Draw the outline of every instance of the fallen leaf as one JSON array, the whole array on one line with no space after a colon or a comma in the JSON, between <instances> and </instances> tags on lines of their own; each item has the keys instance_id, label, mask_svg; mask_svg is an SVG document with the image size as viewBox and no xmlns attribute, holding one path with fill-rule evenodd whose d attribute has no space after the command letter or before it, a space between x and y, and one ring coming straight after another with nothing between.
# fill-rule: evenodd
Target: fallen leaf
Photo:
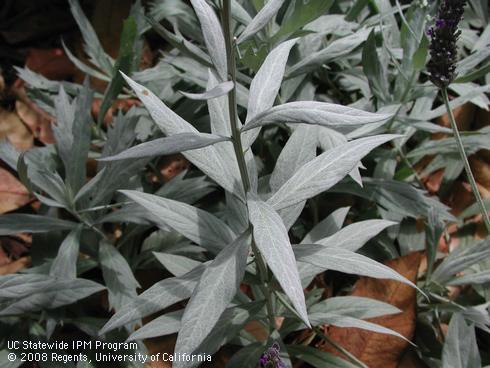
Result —
<instances>
[{"instance_id":1,"label":"fallen leaf","mask_svg":"<svg viewBox=\"0 0 490 368\"><path fill-rule=\"evenodd\" d=\"M475 117L476 107L471 103L467 103L452 110L458 127L459 131L466 131L470 130ZM447 114L443 114L436 122L440 125L449 128L450 126L449 118ZM449 136L444 133L434 133L433 136L434 139L439 139Z\"/></svg>"},{"instance_id":2,"label":"fallen leaf","mask_svg":"<svg viewBox=\"0 0 490 368\"><path fill-rule=\"evenodd\" d=\"M104 124L107 125L111 123L113 119L113 115L119 110L126 112L133 106L141 106L141 101L134 99L116 99L112 104L112 105L108 110L104 118ZM95 98L92 104L91 113L94 119L97 120L102 102L102 98Z\"/></svg>"},{"instance_id":3,"label":"fallen leaf","mask_svg":"<svg viewBox=\"0 0 490 368\"><path fill-rule=\"evenodd\" d=\"M184 156L180 154L175 155L171 155L163 157L159 166L159 170L161 175L164 182L167 182L177 175L183 171L189 169L190 163Z\"/></svg>"},{"instance_id":4,"label":"fallen leaf","mask_svg":"<svg viewBox=\"0 0 490 368\"><path fill-rule=\"evenodd\" d=\"M31 48L27 56L25 66L31 70L42 75L51 80L65 80L70 78L74 73L76 68L71 62L63 50L59 48L47 49L39 49Z\"/></svg>"},{"instance_id":5,"label":"fallen leaf","mask_svg":"<svg viewBox=\"0 0 490 368\"><path fill-rule=\"evenodd\" d=\"M477 183L484 187L487 191L490 190L490 165L484 160L474 155L470 157L469 156L469 160L472 172Z\"/></svg>"},{"instance_id":6,"label":"fallen leaf","mask_svg":"<svg viewBox=\"0 0 490 368\"><path fill-rule=\"evenodd\" d=\"M26 96L23 100L18 99L15 104L17 114L21 119L29 128L36 139L46 144L50 144L54 143L54 137L51 126L53 118L43 111L33 102Z\"/></svg>"},{"instance_id":7,"label":"fallen leaf","mask_svg":"<svg viewBox=\"0 0 490 368\"><path fill-rule=\"evenodd\" d=\"M16 209L25 205L30 201L30 196L28 191L21 182L16 179L15 176L5 169L0 167L0 214L2 214Z\"/></svg>"},{"instance_id":8,"label":"fallen leaf","mask_svg":"<svg viewBox=\"0 0 490 368\"><path fill-rule=\"evenodd\" d=\"M5 275L9 274L14 273L29 266L31 262L31 258L29 257L23 257L14 261L1 266L0 267L0 275Z\"/></svg>"},{"instance_id":9,"label":"fallen leaf","mask_svg":"<svg viewBox=\"0 0 490 368\"><path fill-rule=\"evenodd\" d=\"M0 140L5 139L5 138L13 144L17 149L22 150L30 149L33 145L33 138L32 134L16 113L12 111L8 111L4 109L0 109Z\"/></svg>"},{"instance_id":10,"label":"fallen leaf","mask_svg":"<svg viewBox=\"0 0 490 368\"><path fill-rule=\"evenodd\" d=\"M416 311L416 291L411 287L396 281L361 277L356 283L351 295L371 298L391 304L400 309L402 313L369 319L367 320L398 332L408 339L412 338L415 329ZM394 336L353 328L340 328L331 325L328 329L328 334L332 339L350 352L370 367L396 368L403 353L409 345L406 341ZM418 268L421 258L421 252L415 252L400 258L388 261L386 265L392 268L412 282L416 281ZM340 355L325 343L320 347L324 350Z\"/></svg>"}]
</instances>

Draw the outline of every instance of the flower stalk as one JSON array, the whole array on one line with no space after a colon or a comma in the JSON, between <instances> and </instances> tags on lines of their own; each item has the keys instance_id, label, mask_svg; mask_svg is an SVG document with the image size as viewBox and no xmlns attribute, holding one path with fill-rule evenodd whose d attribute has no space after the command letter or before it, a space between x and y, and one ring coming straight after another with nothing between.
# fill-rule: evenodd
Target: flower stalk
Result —
<instances>
[{"instance_id":1,"label":"flower stalk","mask_svg":"<svg viewBox=\"0 0 490 368\"><path fill-rule=\"evenodd\" d=\"M441 91L442 96L457 145L460 156L462 161L472 189L482 215L487 230L490 234L490 220L484 203L482 199L472 172L456 122L450 106L447 90L448 85L453 81L456 76L457 48L457 41L461 33L457 26L463 17L466 0L443 0L440 5L438 11L434 24L429 30L428 34L431 38L430 47L430 59L427 65L427 69L430 75L430 79Z\"/></svg>"},{"instance_id":2,"label":"flower stalk","mask_svg":"<svg viewBox=\"0 0 490 368\"><path fill-rule=\"evenodd\" d=\"M477 184L472 172L464 147L452 110L450 106L446 87L441 89L442 96L446 107L450 122L457 145L460 156L463 162L466 173L472 190L478 204L480 210L488 233L490 233L490 221L487 210L484 203L479 191Z\"/></svg>"}]
</instances>

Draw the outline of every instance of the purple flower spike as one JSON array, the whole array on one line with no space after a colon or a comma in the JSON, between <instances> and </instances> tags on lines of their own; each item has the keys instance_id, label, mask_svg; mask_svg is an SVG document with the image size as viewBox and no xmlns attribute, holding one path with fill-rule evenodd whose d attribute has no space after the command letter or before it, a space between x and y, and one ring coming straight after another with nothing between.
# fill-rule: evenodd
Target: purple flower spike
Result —
<instances>
[{"instance_id":1,"label":"purple flower spike","mask_svg":"<svg viewBox=\"0 0 490 368\"><path fill-rule=\"evenodd\" d=\"M279 344L275 342L272 346L267 349L261 356L259 360L259 363L261 367L268 368L286 368L286 367L285 363L281 360L279 355L280 353L280 348Z\"/></svg>"},{"instance_id":2,"label":"purple flower spike","mask_svg":"<svg viewBox=\"0 0 490 368\"><path fill-rule=\"evenodd\" d=\"M434 26L429 29L427 33L431 38L429 49L431 57L427 65L427 69L430 74L430 80L437 86L441 88L447 87L455 78L455 73L457 57L457 51L456 42L461 32L456 28L463 16L466 0L442 0L440 4Z\"/></svg>"}]
</instances>

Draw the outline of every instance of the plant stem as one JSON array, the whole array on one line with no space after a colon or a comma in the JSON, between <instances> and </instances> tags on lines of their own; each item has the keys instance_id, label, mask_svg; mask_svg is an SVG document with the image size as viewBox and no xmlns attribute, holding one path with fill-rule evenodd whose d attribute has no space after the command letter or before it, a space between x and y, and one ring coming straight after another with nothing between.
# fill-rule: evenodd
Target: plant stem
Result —
<instances>
[{"instance_id":1,"label":"plant stem","mask_svg":"<svg viewBox=\"0 0 490 368\"><path fill-rule=\"evenodd\" d=\"M467 156L465 152L464 147L456 122L451 108L449 104L449 100L446 88L441 88L442 96L446 107L450 122L461 158L473 192L481 212L488 233L490 233L490 220L484 203L482 199L475 180L473 175L471 169Z\"/></svg>"},{"instance_id":2,"label":"plant stem","mask_svg":"<svg viewBox=\"0 0 490 368\"><path fill-rule=\"evenodd\" d=\"M250 188L250 182L241 139L240 131L238 125L238 120L236 96L236 63L234 51L234 43L233 34L231 26L231 0L223 0L223 15L222 20L226 47L227 59L227 66L229 75L234 85L233 89L228 93L228 101L231 129L231 136L236 157L240 173L242 183L245 194L249 192ZM252 234L252 249L254 253L257 266L257 272L260 277L262 285L262 290L266 299L266 303L267 313L269 321L270 333L275 329L275 320L272 297L271 287L268 280L268 274L267 267L263 259L261 254L256 245ZM250 221L249 226L251 227Z\"/></svg>"}]
</instances>

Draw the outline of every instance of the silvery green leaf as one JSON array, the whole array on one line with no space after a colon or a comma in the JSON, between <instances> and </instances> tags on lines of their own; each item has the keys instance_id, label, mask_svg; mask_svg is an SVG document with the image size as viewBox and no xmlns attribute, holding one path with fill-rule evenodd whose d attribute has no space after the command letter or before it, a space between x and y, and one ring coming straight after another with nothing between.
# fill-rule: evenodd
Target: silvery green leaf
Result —
<instances>
[{"instance_id":1,"label":"silvery green leaf","mask_svg":"<svg viewBox=\"0 0 490 368\"><path fill-rule=\"evenodd\" d=\"M88 65L84 63L76 57L75 56L65 44L63 40L61 42L66 55L73 64L79 69L86 74L95 78L108 82L110 81L110 77L104 74Z\"/></svg>"},{"instance_id":2,"label":"silvery green leaf","mask_svg":"<svg viewBox=\"0 0 490 368\"><path fill-rule=\"evenodd\" d=\"M258 314L264 307L265 302L261 299L260 301L246 302L242 304L228 308L224 311L210 333L206 338L194 352L195 353L201 353L214 354L219 348L228 343L243 330L244 326L252 319L256 319Z\"/></svg>"},{"instance_id":3,"label":"silvery green leaf","mask_svg":"<svg viewBox=\"0 0 490 368\"><path fill-rule=\"evenodd\" d=\"M308 2L299 1L291 2L281 22L281 28L273 35L273 40L283 39L288 37L305 26L306 26L319 17L327 12L334 2L333 0L313 0Z\"/></svg>"},{"instance_id":4,"label":"silvery green leaf","mask_svg":"<svg viewBox=\"0 0 490 368\"><path fill-rule=\"evenodd\" d=\"M107 167L105 167L98 171L96 175L83 185L77 193L73 200L74 203L81 202L83 202L83 200L88 198L92 192L100 188L100 184L101 182L104 178L106 174L106 171Z\"/></svg>"},{"instance_id":5,"label":"silvery green leaf","mask_svg":"<svg viewBox=\"0 0 490 368\"><path fill-rule=\"evenodd\" d=\"M197 267L187 274L180 277L176 277L168 278L158 282L142 293L115 313L99 332L100 335L133 322L164 309L169 306L189 297L203 272L205 267L203 265Z\"/></svg>"},{"instance_id":6,"label":"silvery green leaf","mask_svg":"<svg viewBox=\"0 0 490 368\"><path fill-rule=\"evenodd\" d=\"M301 123L325 126L343 133L348 133L366 124L378 122L386 120L392 116L388 114L380 114L368 112L353 108L336 104L314 101L295 101L275 106L255 115L241 130L245 131L269 124L278 123L287 123L296 124Z\"/></svg>"},{"instance_id":7,"label":"silvery green leaf","mask_svg":"<svg viewBox=\"0 0 490 368\"><path fill-rule=\"evenodd\" d=\"M213 9L207 4L205 0L191 0L191 3L195 11L201 25L202 31L207 49L213 63L222 81L227 80L227 61L225 41L220 23Z\"/></svg>"},{"instance_id":8,"label":"silvery green leaf","mask_svg":"<svg viewBox=\"0 0 490 368\"><path fill-rule=\"evenodd\" d=\"M214 134L230 137L231 135L231 128L229 115L228 96L222 96L217 98L208 100L207 103L210 118L211 132ZM219 82L212 71L208 69L208 80L206 88L207 91L211 91L216 88L219 84Z\"/></svg>"},{"instance_id":9,"label":"silvery green leaf","mask_svg":"<svg viewBox=\"0 0 490 368\"><path fill-rule=\"evenodd\" d=\"M183 314L183 310L178 310L178 311L167 313L154 319L149 322L145 324L130 335L126 341L132 341L168 335L171 334L176 333L180 330L181 324L181 319Z\"/></svg>"},{"instance_id":10,"label":"silvery green leaf","mask_svg":"<svg viewBox=\"0 0 490 368\"><path fill-rule=\"evenodd\" d=\"M313 305L309 310L309 317L311 321L315 319L315 313L329 313L361 319L373 318L385 315L401 313L401 310L395 307L390 304L366 297L348 296L339 296L325 299Z\"/></svg>"},{"instance_id":11,"label":"silvery green leaf","mask_svg":"<svg viewBox=\"0 0 490 368\"><path fill-rule=\"evenodd\" d=\"M225 368L256 368L258 362L260 357L267 348L265 342L254 342L245 346L234 354L228 362Z\"/></svg>"},{"instance_id":12,"label":"silvery green leaf","mask_svg":"<svg viewBox=\"0 0 490 368\"><path fill-rule=\"evenodd\" d=\"M59 247L58 253L51 266L50 271L50 276L62 279L75 279L77 275L77 261L79 254L80 238L82 227L80 224L68 234Z\"/></svg>"},{"instance_id":13,"label":"silvery green leaf","mask_svg":"<svg viewBox=\"0 0 490 368\"><path fill-rule=\"evenodd\" d=\"M36 233L42 233L52 231L71 230L78 224L73 222L52 217L39 215L23 214L4 214L0 216L0 235L13 235L21 232Z\"/></svg>"},{"instance_id":14,"label":"silvery green leaf","mask_svg":"<svg viewBox=\"0 0 490 368\"><path fill-rule=\"evenodd\" d=\"M451 109L455 110L454 109L481 95L490 91L490 85L484 85L472 89L469 93L463 95L458 97L451 100L449 104ZM412 117L417 119L424 120L431 120L445 114L446 113L446 109L444 105L443 105L429 111L425 111Z\"/></svg>"},{"instance_id":15,"label":"silvery green leaf","mask_svg":"<svg viewBox=\"0 0 490 368\"><path fill-rule=\"evenodd\" d=\"M378 220L367 220L354 223L343 228L334 234L325 238L315 241L315 243L327 246L339 247L340 248L355 252L365 244L369 240L388 227L396 225L396 222L384 220Z\"/></svg>"},{"instance_id":16,"label":"silvery green leaf","mask_svg":"<svg viewBox=\"0 0 490 368\"><path fill-rule=\"evenodd\" d=\"M490 284L490 270L486 270L486 271L468 274L458 277L448 283L448 285L459 285L472 284L481 285Z\"/></svg>"},{"instance_id":17,"label":"silvery green leaf","mask_svg":"<svg viewBox=\"0 0 490 368\"><path fill-rule=\"evenodd\" d=\"M41 190L47 193L50 198L33 191L40 201L44 202L50 206L65 207L69 207L68 196L68 189L60 175L56 172L49 171L31 163L27 163L27 178L32 188L31 183ZM23 154L19 160L19 165L22 165L24 157ZM19 170L19 176L22 176L22 170ZM58 206L54 204L58 202Z\"/></svg>"},{"instance_id":18,"label":"silvery green leaf","mask_svg":"<svg viewBox=\"0 0 490 368\"><path fill-rule=\"evenodd\" d=\"M169 253L153 252L158 261L170 272L177 277L182 276L189 272L193 269L201 264L201 262L192 259L184 256Z\"/></svg>"},{"instance_id":19,"label":"silvery green leaf","mask_svg":"<svg viewBox=\"0 0 490 368\"><path fill-rule=\"evenodd\" d=\"M246 120L245 125L246 127L255 116L272 107L276 98L282 82L286 65L290 51L298 39L293 39L280 44L269 53L252 81L250 86ZM249 147L253 142L261 130L257 129L242 136L245 148ZM269 4L275 0L270 0Z\"/></svg>"},{"instance_id":20,"label":"silvery green leaf","mask_svg":"<svg viewBox=\"0 0 490 368\"><path fill-rule=\"evenodd\" d=\"M366 40L371 30L363 28L359 30L354 34L336 39L325 48L321 50L308 55L303 59L289 68L286 74L288 78L299 75L315 69L326 63L330 62L340 57L347 55Z\"/></svg>"},{"instance_id":21,"label":"silvery green leaf","mask_svg":"<svg viewBox=\"0 0 490 368\"><path fill-rule=\"evenodd\" d=\"M238 166L221 156L215 148L211 146L184 153L184 156L187 158L207 175L218 183L224 188L230 192L243 197L243 187L235 184L240 183ZM151 92L124 75L127 82L145 105L155 122L166 135L170 136L181 133L199 133L196 129L186 121L172 111L157 97Z\"/></svg>"},{"instance_id":22,"label":"silvery green leaf","mask_svg":"<svg viewBox=\"0 0 490 368\"><path fill-rule=\"evenodd\" d=\"M370 89L374 96L383 102L389 101L391 99L389 86L387 77L387 73L379 57L376 45L376 37L374 28L370 33L363 47L362 56L362 65L363 71L369 82Z\"/></svg>"},{"instance_id":23,"label":"silvery green leaf","mask_svg":"<svg viewBox=\"0 0 490 368\"><path fill-rule=\"evenodd\" d=\"M442 368L458 368L481 367L481 360L476 339L474 327L471 325L467 325L465 320L460 313L454 313L449 324L449 327L443 348L442 355Z\"/></svg>"},{"instance_id":24,"label":"silvery green leaf","mask_svg":"<svg viewBox=\"0 0 490 368\"><path fill-rule=\"evenodd\" d=\"M14 68L17 72L18 78L24 80L30 87L55 94L59 92L60 85L63 85L64 89L71 95L77 95L81 91L83 87L78 84L67 82L61 82L48 79L40 74L34 72L28 68L21 68L14 66ZM45 104L46 109L50 105ZM54 116L54 109L53 111L52 111Z\"/></svg>"},{"instance_id":25,"label":"silvery green leaf","mask_svg":"<svg viewBox=\"0 0 490 368\"><path fill-rule=\"evenodd\" d=\"M307 233L301 242L301 244L315 243L319 240L330 236L337 232L342 226L349 211L350 207L342 207L332 212L328 217L318 223L309 233Z\"/></svg>"},{"instance_id":26,"label":"silvery green leaf","mask_svg":"<svg viewBox=\"0 0 490 368\"><path fill-rule=\"evenodd\" d=\"M337 247L351 251L355 251L363 246L369 240L387 227L394 225L394 222L383 220L368 220L349 225L326 237L319 239L318 238L313 242L328 247ZM324 269L320 267L316 267L310 264L298 261L298 267L301 277L303 285L309 284L314 276L322 272ZM304 239L301 244L308 244Z\"/></svg>"},{"instance_id":27,"label":"silvery green leaf","mask_svg":"<svg viewBox=\"0 0 490 368\"><path fill-rule=\"evenodd\" d=\"M290 206L312 197L328 189L334 185L346 175L358 164L359 160L376 147L400 136L390 134L358 139L341 146L336 147L322 154L306 164L302 167L268 200L268 204L277 210Z\"/></svg>"},{"instance_id":28,"label":"silvery green leaf","mask_svg":"<svg viewBox=\"0 0 490 368\"><path fill-rule=\"evenodd\" d=\"M86 17L81 8L78 0L69 0L70 8L74 18L78 25L85 43L84 46L86 53L90 56L90 61L100 68L108 75L112 75L113 65L114 61L105 53L95 32L92 26Z\"/></svg>"},{"instance_id":29,"label":"silvery green leaf","mask_svg":"<svg viewBox=\"0 0 490 368\"><path fill-rule=\"evenodd\" d=\"M264 6L250 22L240 35L237 40L237 44L241 43L253 36L259 31L266 26L277 13L281 7L285 0L271 0L266 2Z\"/></svg>"},{"instance_id":30,"label":"silvery green leaf","mask_svg":"<svg viewBox=\"0 0 490 368\"><path fill-rule=\"evenodd\" d=\"M439 154L457 154L458 151L457 144L454 137L450 137L437 140L427 140L411 151L407 154L407 158L412 158L419 160L425 156ZM475 134L462 136L462 142L465 148L466 154L472 154L481 149L490 149L490 134L489 132L481 134Z\"/></svg>"},{"instance_id":31,"label":"silvery green leaf","mask_svg":"<svg viewBox=\"0 0 490 368\"><path fill-rule=\"evenodd\" d=\"M461 313L465 319L474 323L476 327L477 327L490 334L490 316L488 312L488 308L490 307L490 302L486 302L486 303L478 305L471 307L466 307L466 310L462 311Z\"/></svg>"},{"instance_id":32,"label":"silvery green leaf","mask_svg":"<svg viewBox=\"0 0 490 368\"><path fill-rule=\"evenodd\" d=\"M392 269L367 257L348 250L336 247L326 246L315 244L310 245L302 244L293 248L298 261L310 264L323 270L333 270L346 273L372 277L374 278L389 279L398 281L418 289L413 283Z\"/></svg>"},{"instance_id":33,"label":"silvery green leaf","mask_svg":"<svg viewBox=\"0 0 490 368\"><path fill-rule=\"evenodd\" d=\"M143 45L142 40L138 39L138 32L136 20L131 14L129 17L124 20L122 30L119 36L119 48L117 54L117 58L114 65L114 70L112 78L106 87L104 93L98 114L97 121L97 127L101 126L113 102L123 90L124 86L124 81L120 73L130 74L132 71L135 64L139 64Z\"/></svg>"},{"instance_id":34,"label":"silvery green leaf","mask_svg":"<svg viewBox=\"0 0 490 368\"><path fill-rule=\"evenodd\" d=\"M227 81L219 84L203 93L190 93L178 91L186 97L190 99L197 100L207 100L212 99L226 95L234 88L234 83L231 81Z\"/></svg>"},{"instance_id":35,"label":"silvery green leaf","mask_svg":"<svg viewBox=\"0 0 490 368\"><path fill-rule=\"evenodd\" d=\"M415 218L428 216L428 212L431 207L435 207L441 219L451 221L457 221L455 217L449 212L449 208L435 198L427 196L425 191L416 188L408 183L392 180L368 178L363 178L363 189L354 183L340 183L332 189L332 192L344 192L354 194L371 201L375 201L384 209L392 213Z\"/></svg>"},{"instance_id":36,"label":"silvery green leaf","mask_svg":"<svg viewBox=\"0 0 490 368\"><path fill-rule=\"evenodd\" d=\"M183 36L175 34L169 31L154 19L149 16L145 18L149 24L151 24L152 28L163 38L171 45L180 51L184 55L191 57L198 61L202 64L208 66L212 66L211 61L208 55L204 52L196 45L186 40Z\"/></svg>"},{"instance_id":37,"label":"silvery green leaf","mask_svg":"<svg viewBox=\"0 0 490 368\"><path fill-rule=\"evenodd\" d=\"M314 127L303 125L299 125L294 131L283 148L276 162L276 164L270 178L270 186L273 191L277 191L287 180L291 178L298 169L305 164L313 159L316 155L316 142L317 138L315 135Z\"/></svg>"},{"instance_id":38,"label":"silvery green leaf","mask_svg":"<svg viewBox=\"0 0 490 368\"><path fill-rule=\"evenodd\" d=\"M340 133L335 130L322 126L318 126L317 129L318 140L318 144L323 151L326 151L339 145L345 144L348 140L346 136ZM348 175L362 187L362 179L359 171L362 166L360 162Z\"/></svg>"},{"instance_id":39,"label":"silvery green leaf","mask_svg":"<svg viewBox=\"0 0 490 368\"><path fill-rule=\"evenodd\" d=\"M0 276L0 300L2 301L10 299L18 299L49 288L53 282L53 278L42 274L8 274Z\"/></svg>"},{"instance_id":40,"label":"silvery green leaf","mask_svg":"<svg viewBox=\"0 0 490 368\"><path fill-rule=\"evenodd\" d=\"M259 70L253 79L249 91L249 99L248 103L246 124L258 114L272 107L276 98L281 85L286 65L291 49L297 41L297 39L293 39L284 42L275 47L266 57Z\"/></svg>"},{"instance_id":41,"label":"silvery green leaf","mask_svg":"<svg viewBox=\"0 0 490 368\"><path fill-rule=\"evenodd\" d=\"M226 215L225 217L226 221L235 233L242 233L249 226L248 217L248 210L246 204L236 197L228 193L225 193L226 201Z\"/></svg>"},{"instance_id":42,"label":"silvery green leaf","mask_svg":"<svg viewBox=\"0 0 490 368\"><path fill-rule=\"evenodd\" d=\"M257 162L255 157L251 149L248 149L245 153L245 160L247 165L247 169L250 183L250 191L254 193L257 193L258 189L258 185L259 177L258 171L259 171Z\"/></svg>"},{"instance_id":43,"label":"silvery green leaf","mask_svg":"<svg viewBox=\"0 0 490 368\"><path fill-rule=\"evenodd\" d=\"M43 309L51 309L56 308L73 303L95 293L105 289L104 286L87 279L75 279L71 280L53 279L47 287L37 291L24 298L16 300L8 305L0 311L0 316L14 315L37 311Z\"/></svg>"},{"instance_id":44,"label":"silvery green leaf","mask_svg":"<svg viewBox=\"0 0 490 368\"><path fill-rule=\"evenodd\" d=\"M204 133L181 133L166 137L160 138L139 144L113 156L99 158L98 161L113 161L118 160L151 157L156 156L169 155L177 153L201 148L212 145L216 143L228 140L230 138Z\"/></svg>"},{"instance_id":45,"label":"silvery green leaf","mask_svg":"<svg viewBox=\"0 0 490 368\"><path fill-rule=\"evenodd\" d=\"M270 186L273 191L278 190L301 166L310 161L316 156L316 139L314 127L303 125L299 125L294 131L287 142L278 158L270 179ZM300 215L306 202L304 201L295 205L278 211L287 229L291 227Z\"/></svg>"},{"instance_id":46,"label":"silvery green leaf","mask_svg":"<svg viewBox=\"0 0 490 368\"><path fill-rule=\"evenodd\" d=\"M315 314L317 319L311 324L317 325L321 325L328 324L343 328L358 328L378 333L386 334L398 337L406 341L410 342L407 338L395 331L386 327L360 319L347 316L338 315L324 312Z\"/></svg>"},{"instance_id":47,"label":"silvery green leaf","mask_svg":"<svg viewBox=\"0 0 490 368\"><path fill-rule=\"evenodd\" d=\"M136 289L140 287L139 283L135 278L131 269L125 258L121 254L113 245L104 240L100 242L99 253L99 259L105 283L108 289L110 307L118 311L130 302L137 296Z\"/></svg>"},{"instance_id":48,"label":"silvery green leaf","mask_svg":"<svg viewBox=\"0 0 490 368\"><path fill-rule=\"evenodd\" d=\"M182 172L168 182L161 188L155 194L178 201L192 204L208 194L214 191L216 188L215 184L207 180L205 176L200 176L185 178L186 172Z\"/></svg>"},{"instance_id":49,"label":"silvery green leaf","mask_svg":"<svg viewBox=\"0 0 490 368\"><path fill-rule=\"evenodd\" d=\"M336 356L332 354L311 346L299 345L288 345L287 347L288 351L292 356L305 362L317 368L354 368L359 366L353 364L348 361Z\"/></svg>"},{"instance_id":50,"label":"silvery green leaf","mask_svg":"<svg viewBox=\"0 0 490 368\"><path fill-rule=\"evenodd\" d=\"M203 88L207 87L209 67L203 65L188 57L180 56L172 56L172 58L167 61L171 65L181 71L180 77L185 81L195 84ZM237 73L237 81L235 84L237 103L238 105L246 108L248 99L249 91L241 82L249 83L252 81L248 77L241 73ZM173 96L170 90L169 95Z\"/></svg>"},{"instance_id":51,"label":"silvery green leaf","mask_svg":"<svg viewBox=\"0 0 490 368\"><path fill-rule=\"evenodd\" d=\"M281 209L276 212L280 215L284 225L288 231L294 224L301 214L304 208L306 201L303 201L292 206Z\"/></svg>"},{"instance_id":52,"label":"silvery green leaf","mask_svg":"<svg viewBox=\"0 0 490 368\"><path fill-rule=\"evenodd\" d=\"M210 213L187 204L149 194L136 191L126 191L120 191L153 214L152 218L157 224L161 223L171 228L192 241L200 245L213 251L218 252L228 244L232 242L235 236L232 230L221 220Z\"/></svg>"},{"instance_id":53,"label":"silvery green leaf","mask_svg":"<svg viewBox=\"0 0 490 368\"><path fill-rule=\"evenodd\" d=\"M447 256L436 268L432 275L432 280L438 282L439 284L443 284L452 278L452 276L485 259L490 256L490 238L475 245L464 247L458 247Z\"/></svg>"},{"instance_id":54,"label":"silvery green leaf","mask_svg":"<svg viewBox=\"0 0 490 368\"><path fill-rule=\"evenodd\" d=\"M0 142L0 159L6 163L11 168L16 171L17 171L17 164L20 154L20 153L12 144L12 143L5 139L1 139Z\"/></svg>"},{"instance_id":55,"label":"silvery green leaf","mask_svg":"<svg viewBox=\"0 0 490 368\"><path fill-rule=\"evenodd\" d=\"M181 328L177 338L175 349L176 354L194 351L204 340L214 327L221 315L237 292L245 271L249 246L250 235L247 231L224 248L206 268L193 292L184 312L181 323ZM186 362L174 362L175 368L186 367Z\"/></svg>"},{"instance_id":56,"label":"silvery green leaf","mask_svg":"<svg viewBox=\"0 0 490 368\"><path fill-rule=\"evenodd\" d=\"M16 368L20 367L23 363L21 359L18 359L11 361L9 359L11 356L10 350L5 349L1 349L3 350L0 350L0 361L2 361L2 368Z\"/></svg>"},{"instance_id":57,"label":"silvery green leaf","mask_svg":"<svg viewBox=\"0 0 490 368\"><path fill-rule=\"evenodd\" d=\"M86 179L86 161L90 146L90 125L92 121L90 113L92 102L93 93L86 84L78 96L73 102L70 102L67 94L61 85L59 95L55 98L56 114L57 120L52 129L56 140L57 149L65 167L65 176L66 184L75 194L81 188Z\"/></svg>"},{"instance_id":58,"label":"silvery green leaf","mask_svg":"<svg viewBox=\"0 0 490 368\"><path fill-rule=\"evenodd\" d=\"M271 206L255 197L249 196L247 201L249 212L249 219L253 226L254 241L279 283L306 325L309 326L304 295L300 280L295 258L286 229L280 217Z\"/></svg>"},{"instance_id":59,"label":"silvery green leaf","mask_svg":"<svg viewBox=\"0 0 490 368\"><path fill-rule=\"evenodd\" d=\"M427 217L428 224L426 228L426 246L427 268L427 277L429 280L432 273L433 267L436 260L439 241L446 227L445 223L440 218L437 210L433 207L431 207L428 212L428 219Z\"/></svg>"},{"instance_id":60,"label":"silvery green leaf","mask_svg":"<svg viewBox=\"0 0 490 368\"><path fill-rule=\"evenodd\" d=\"M237 0L231 0L231 5L232 17L236 20L244 25L248 25L252 20L251 16L249 14Z\"/></svg>"}]
</instances>

